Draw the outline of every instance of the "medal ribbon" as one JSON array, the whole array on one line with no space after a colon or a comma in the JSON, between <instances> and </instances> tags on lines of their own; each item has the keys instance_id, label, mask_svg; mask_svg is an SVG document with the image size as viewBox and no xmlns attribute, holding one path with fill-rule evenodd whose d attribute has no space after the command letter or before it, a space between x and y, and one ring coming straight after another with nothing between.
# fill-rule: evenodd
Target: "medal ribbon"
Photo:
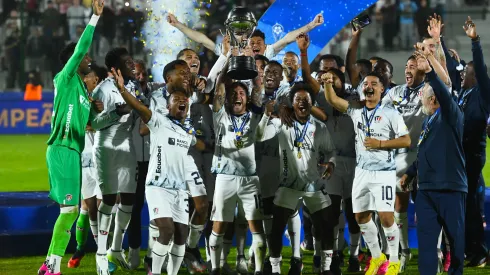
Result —
<instances>
[{"instance_id":1,"label":"medal ribbon","mask_svg":"<svg viewBox=\"0 0 490 275\"><path fill-rule=\"evenodd\" d=\"M364 106L363 114L365 119L366 127L367 128L365 132L366 136L366 137L370 137L370 126L377 110L380 106L380 104L378 104L375 108L371 114L369 118L368 119L367 113L368 111L366 106Z\"/></svg>"},{"instance_id":2,"label":"medal ribbon","mask_svg":"<svg viewBox=\"0 0 490 275\"><path fill-rule=\"evenodd\" d=\"M307 121L303 127L302 131L299 130L299 125L301 124L295 121L294 123L295 139L295 144L297 148L298 146L298 150L301 149L304 138L306 135L307 130L309 125L309 121Z\"/></svg>"},{"instance_id":3,"label":"medal ribbon","mask_svg":"<svg viewBox=\"0 0 490 275\"><path fill-rule=\"evenodd\" d=\"M243 130L250 117L250 112L247 112L243 121L239 128L237 126L237 122L235 117L231 115L231 119L233 126L235 134L235 137L236 141L240 141L242 137L243 133Z\"/></svg>"},{"instance_id":4,"label":"medal ribbon","mask_svg":"<svg viewBox=\"0 0 490 275\"><path fill-rule=\"evenodd\" d=\"M465 91L459 100L458 103L459 106L463 106L466 100L466 99L469 95L474 89L475 88L471 88L471 89Z\"/></svg>"},{"instance_id":5,"label":"medal ribbon","mask_svg":"<svg viewBox=\"0 0 490 275\"><path fill-rule=\"evenodd\" d=\"M435 113L430 117L423 130L419 138L418 147L424 141L428 134L430 129L430 127L433 121L440 111L440 107L439 109L437 109Z\"/></svg>"},{"instance_id":6,"label":"medal ribbon","mask_svg":"<svg viewBox=\"0 0 490 275\"><path fill-rule=\"evenodd\" d=\"M191 123L191 120L187 118L185 121L187 123L184 123L190 126L188 128L179 121L173 118L169 117L173 123L177 125L183 129L183 130L189 134L194 135L195 135L195 130Z\"/></svg>"},{"instance_id":7,"label":"medal ribbon","mask_svg":"<svg viewBox=\"0 0 490 275\"><path fill-rule=\"evenodd\" d=\"M409 98L412 93L417 91L426 84L425 83L423 80L418 86L412 89L407 86L404 92L404 96L400 101L396 102L396 105L399 105L405 100L409 101Z\"/></svg>"}]
</instances>

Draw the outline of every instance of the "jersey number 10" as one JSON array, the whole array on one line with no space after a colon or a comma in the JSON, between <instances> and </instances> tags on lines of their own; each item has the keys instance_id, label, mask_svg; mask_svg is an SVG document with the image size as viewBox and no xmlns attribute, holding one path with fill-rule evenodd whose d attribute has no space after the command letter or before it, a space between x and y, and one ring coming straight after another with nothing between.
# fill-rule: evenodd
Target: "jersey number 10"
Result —
<instances>
[{"instance_id":1,"label":"jersey number 10","mask_svg":"<svg viewBox=\"0 0 490 275\"><path fill-rule=\"evenodd\" d=\"M392 188L391 186L382 186L382 200L391 200L393 199Z\"/></svg>"}]
</instances>

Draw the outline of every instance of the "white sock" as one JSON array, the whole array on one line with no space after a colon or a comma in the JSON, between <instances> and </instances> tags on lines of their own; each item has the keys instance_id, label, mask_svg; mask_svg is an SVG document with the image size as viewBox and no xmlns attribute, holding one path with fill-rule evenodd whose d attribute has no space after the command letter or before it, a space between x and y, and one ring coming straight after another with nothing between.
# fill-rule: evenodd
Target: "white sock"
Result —
<instances>
[{"instance_id":1,"label":"white sock","mask_svg":"<svg viewBox=\"0 0 490 275\"><path fill-rule=\"evenodd\" d=\"M399 260L399 254L398 256L399 250L399 232L398 227L396 223L393 223L391 227L387 228L383 227L385 234L389 250L390 260L390 262L398 262Z\"/></svg>"},{"instance_id":2,"label":"white sock","mask_svg":"<svg viewBox=\"0 0 490 275\"><path fill-rule=\"evenodd\" d=\"M132 207L134 206L130 205L126 205L120 204L117 211L116 216L115 225L114 236L112 244L112 250L115 251L122 251L122 245L123 239L131 218Z\"/></svg>"},{"instance_id":3,"label":"white sock","mask_svg":"<svg viewBox=\"0 0 490 275\"><path fill-rule=\"evenodd\" d=\"M163 264L168 254L169 246L170 245L164 245L157 241L156 243L155 241L152 251L152 273L155 274L160 274L162 269Z\"/></svg>"},{"instance_id":4,"label":"white sock","mask_svg":"<svg viewBox=\"0 0 490 275\"><path fill-rule=\"evenodd\" d=\"M170 275L177 275L177 274L179 270L185 254L185 245L177 245L173 243L170 249L169 255L169 259L167 269L167 274Z\"/></svg>"},{"instance_id":5,"label":"white sock","mask_svg":"<svg viewBox=\"0 0 490 275\"><path fill-rule=\"evenodd\" d=\"M336 227L335 229L338 233L337 245L337 250L341 252L343 251L345 244L345 238L344 234L346 222L345 224L345 217L343 212L342 210L339 216L339 223Z\"/></svg>"},{"instance_id":6,"label":"white sock","mask_svg":"<svg viewBox=\"0 0 490 275\"><path fill-rule=\"evenodd\" d=\"M269 245L269 237L271 233L272 227L272 221L273 217L271 216L265 216L263 222L264 232L266 237L267 247L271 247Z\"/></svg>"},{"instance_id":7,"label":"white sock","mask_svg":"<svg viewBox=\"0 0 490 275\"><path fill-rule=\"evenodd\" d=\"M190 230L187 242L187 246L190 248L196 248L200 239L205 226L203 225L198 225L190 224Z\"/></svg>"},{"instance_id":8,"label":"white sock","mask_svg":"<svg viewBox=\"0 0 490 275\"><path fill-rule=\"evenodd\" d=\"M276 273L281 274L281 264L282 257L276 258L270 257L270 260L272 268L272 273Z\"/></svg>"},{"instance_id":9,"label":"white sock","mask_svg":"<svg viewBox=\"0 0 490 275\"><path fill-rule=\"evenodd\" d=\"M206 261L209 262L211 261L210 248L209 244L209 240L210 236L208 237L205 238L205 239Z\"/></svg>"},{"instance_id":10,"label":"white sock","mask_svg":"<svg viewBox=\"0 0 490 275\"><path fill-rule=\"evenodd\" d=\"M235 225L235 235L237 246L237 256L242 256L244 255L246 239L247 229L247 224L246 220L245 223L239 222L237 221Z\"/></svg>"},{"instance_id":11,"label":"white sock","mask_svg":"<svg viewBox=\"0 0 490 275\"><path fill-rule=\"evenodd\" d=\"M94 239L97 245L98 235L98 225L97 220L93 221L94 220L89 220L91 231L93 235Z\"/></svg>"},{"instance_id":12,"label":"white sock","mask_svg":"<svg viewBox=\"0 0 490 275\"><path fill-rule=\"evenodd\" d=\"M263 268L263 264L265 256L265 235L262 233L252 233L252 245L254 253L255 265L255 272L261 272Z\"/></svg>"},{"instance_id":13,"label":"white sock","mask_svg":"<svg viewBox=\"0 0 490 275\"><path fill-rule=\"evenodd\" d=\"M152 257L152 250L156 241L159 236L159 228L154 225L150 223L149 226L149 237L148 244L147 255L146 256L150 258Z\"/></svg>"},{"instance_id":14,"label":"white sock","mask_svg":"<svg viewBox=\"0 0 490 275\"><path fill-rule=\"evenodd\" d=\"M301 258L300 249L300 244L301 224L301 220L299 216L299 212L297 210L290 218L288 222L288 228L293 255L292 256L296 258Z\"/></svg>"},{"instance_id":15,"label":"white sock","mask_svg":"<svg viewBox=\"0 0 490 275\"><path fill-rule=\"evenodd\" d=\"M60 272L60 269L62 257L52 254L50 260L49 269L51 273L55 274Z\"/></svg>"},{"instance_id":16,"label":"white sock","mask_svg":"<svg viewBox=\"0 0 490 275\"><path fill-rule=\"evenodd\" d=\"M119 206L121 204L117 203L112 207L111 212L111 214L116 214Z\"/></svg>"},{"instance_id":17,"label":"white sock","mask_svg":"<svg viewBox=\"0 0 490 275\"><path fill-rule=\"evenodd\" d=\"M232 240L224 239L223 240L223 247L220 260L220 267L221 267L227 262L227 258L230 252L232 245Z\"/></svg>"},{"instance_id":18,"label":"white sock","mask_svg":"<svg viewBox=\"0 0 490 275\"><path fill-rule=\"evenodd\" d=\"M109 231L111 224L112 217L111 213L112 209L112 206L107 205L102 201L99 206L98 211L98 243L97 241L98 246L97 253L100 254L104 254L104 256L107 252L107 243L109 235Z\"/></svg>"},{"instance_id":19,"label":"white sock","mask_svg":"<svg viewBox=\"0 0 490 275\"><path fill-rule=\"evenodd\" d=\"M357 257L359 253L359 249L360 243L361 234L360 232L354 234L350 233L350 256L353 257Z\"/></svg>"},{"instance_id":20,"label":"white sock","mask_svg":"<svg viewBox=\"0 0 490 275\"><path fill-rule=\"evenodd\" d=\"M400 245L402 250L409 249L408 232L408 221L407 212L399 213L395 211L394 214L395 219L395 223L398 225L399 231L400 241Z\"/></svg>"},{"instance_id":21,"label":"white sock","mask_svg":"<svg viewBox=\"0 0 490 275\"><path fill-rule=\"evenodd\" d=\"M314 256L321 256L322 246L321 240L318 239L314 237L313 238L314 252Z\"/></svg>"},{"instance_id":22,"label":"white sock","mask_svg":"<svg viewBox=\"0 0 490 275\"><path fill-rule=\"evenodd\" d=\"M221 252L223 248L223 240L224 234L218 234L213 231L210 236L209 241L209 246L210 254L211 258L212 270L219 268L220 268L220 264Z\"/></svg>"},{"instance_id":23,"label":"white sock","mask_svg":"<svg viewBox=\"0 0 490 275\"><path fill-rule=\"evenodd\" d=\"M375 258L379 258L381 255L381 249L378 240L378 232L377 228L375 224L371 219L370 221L364 224L359 224L364 240L366 243L371 252L372 257Z\"/></svg>"},{"instance_id":24,"label":"white sock","mask_svg":"<svg viewBox=\"0 0 490 275\"><path fill-rule=\"evenodd\" d=\"M438 237L437 248L437 249L441 249L442 239L442 235L443 231L441 228L441 231Z\"/></svg>"},{"instance_id":25,"label":"white sock","mask_svg":"<svg viewBox=\"0 0 490 275\"><path fill-rule=\"evenodd\" d=\"M321 253L321 271L325 271L330 270L330 268L332 261L333 250L323 250Z\"/></svg>"}]
</instances>

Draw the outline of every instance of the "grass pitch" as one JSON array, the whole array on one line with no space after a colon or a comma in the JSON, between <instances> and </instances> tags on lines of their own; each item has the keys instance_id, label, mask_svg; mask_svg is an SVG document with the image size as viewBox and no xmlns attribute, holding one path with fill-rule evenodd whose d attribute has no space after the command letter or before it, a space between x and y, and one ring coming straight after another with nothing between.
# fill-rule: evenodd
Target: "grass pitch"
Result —
<instances>
[{"instance_id":1,"label":"grass pitch","mask_svg":"<svg viewBox=\"0 0 490 275\"><path fill-rule=\"evenodd\" d=\"M20 258L0 259L0 275L31 275L36 274L37 270L43 261L45 257L24 257ZM83 260L79 268L75 269L68 269L66 266L68 260L71 255L66 255L63 259L61 267L63 275L89 275L96 274L95 261L95 254L87 254ZM407 275L412 275L419 274L417 264L417 250L412 250L413 256L406 271L402 274ZM312 261L313 257L312 252L308 251L303 254L304 267L303 274L314 274L312 271ZM283 257L282 274L287 274L289 267L289 260L291 256L291 249L288 247L284 247L283 252ZM490 267L483 268L477 268L465 269L463 273L473 275L486 274L490 274ZM142 263L139 269L134 271L128 271L119 269L113 274L128 275L141 275L146 274ZM236 251L233 247L227 260L231 268L235 268ZM342 269L344 274L363 274L363 272L355 273L350 273L346 272L348 253L346 249L345 253L346 257L346 266ZM181 268L179 274L189 274L185 268ZM204 260L205 258L205 254L204 250L200 250ZM146 252L142 252L140 257L144 257Z\"/></svg>"}]
</instances>

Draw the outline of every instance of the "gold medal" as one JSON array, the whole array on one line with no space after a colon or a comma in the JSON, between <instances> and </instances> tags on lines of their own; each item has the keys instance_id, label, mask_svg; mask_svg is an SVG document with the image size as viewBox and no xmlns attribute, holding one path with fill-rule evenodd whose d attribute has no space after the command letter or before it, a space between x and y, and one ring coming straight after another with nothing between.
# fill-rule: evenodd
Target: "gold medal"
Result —
<instances>
[{"instance_id":1,"label":"gold medal","mask_svg":"<svg viewBox=\"0 0 490 275\"><path fill-rule=\"evenodd\" d=\"M302 158L302 154L301 151L298 151L297 155L298 159L301 159Z\"/></svg>"},{"instance_id":2,"label":"gold medal","mask_svg":"<svg viewBox=\"0 0 490 275\"><path fill-rule=\"evenodd\" d=\"M236 136L241 137L242 136L242 132L241 131L237 131L239 132L236 132Z\"/></svg>"},{"instance_id":3,"label":"gold medal","mask_svg":"<svg viewBox=\"0 0 490 275\"><path fill-rule=\"evenodd\" d=\"M302 148L303 147L303 143L301 142L297 142L297 144L298 148Z\"/></svg>"},{"instance_id":4,"label":"gold medal","mask_svg":"<svg viewBox=\"0 0 490 275\"><path fill-rule=\"evenodd\" d=\"M243 145L243 141L239 140L235 140L235 146L239 149L243 148L244 144Z\"/></svg>"}]
</instances>

